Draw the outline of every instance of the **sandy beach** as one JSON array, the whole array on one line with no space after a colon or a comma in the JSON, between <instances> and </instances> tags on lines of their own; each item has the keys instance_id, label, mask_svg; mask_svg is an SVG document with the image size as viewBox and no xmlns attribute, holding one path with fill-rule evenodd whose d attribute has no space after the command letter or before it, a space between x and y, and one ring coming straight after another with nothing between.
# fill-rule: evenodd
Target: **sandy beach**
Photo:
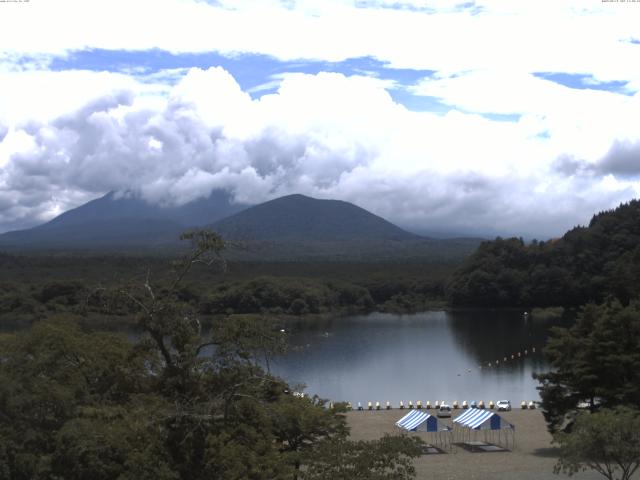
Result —
<instances>
[{"instance_id":1,"label":"sandy beach","mask_svg":"<svg viewBox=\"0 0 640 480\"><path fill-rule=\"evenodd\" d=\"M515 409L510 412L500 412L501 416L516 427L515 448L511 450L511 443L509 439L509 451L499 452L471 452L456 446L442 454L425 454L415 460L418 479L482 480L486 479L505 480L512 479L516 480L555 479L569 478L565 475L555 475L552 470L557 458L557 451L551 444L552 439L546 428L543 416L540 410L525 410ZM370 440L378 438L385 433L398 434L399 430L394 423L409 411L396 409L385 411L354 411L346 413L351 432L351 438L355 440ZM604 478L593 472L584 472L570 478L585 480ZM418 435L428 443L433 443L433 434L410 431L409 435ZM450 419L441 419L441 424L451 425ZM462 410L455 410L454 417L460 414ZM478 440L484 439L480 433ZM640 478L637 474L634 478Z\"/></svg>"}]
</instances>

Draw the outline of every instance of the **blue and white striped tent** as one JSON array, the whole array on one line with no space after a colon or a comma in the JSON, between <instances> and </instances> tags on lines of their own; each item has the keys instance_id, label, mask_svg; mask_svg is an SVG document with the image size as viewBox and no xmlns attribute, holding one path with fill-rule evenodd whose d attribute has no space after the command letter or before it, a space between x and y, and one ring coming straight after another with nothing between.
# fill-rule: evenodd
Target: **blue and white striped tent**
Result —
<instances>
[{"instance_id":1,"label":"blue and white striped tent","mask_svg":"<svg viewBox=\"0 0 640 480\"><path fill-rule=\"evenodd\" d=\"M505 447L509 446L509 437L511 437L511 448L515 448L515 427L494 412L489 411L482 409L470 409L453 419L453 425L460 428L454 428L454 436L459 441L470 442L474 439L478 440L478 432L482 431L485 442L490 440L494 443L501 444L503 443Z\"/></svg>"},{"instance_id":2,"label":"blue and white striped tent","mask_svg":"<svg viewBox=\"0 0 640 480\"><path fill-rule=\"evenodd\" d=\"M497 414L488 410L478 409L469 409L454 419L453 422L458 424L461 426L476 430L499 430L505 428L513 429L513 425L507 422Z\"/></svg>"},{"instance_id":3,"label":"blue and white striped tent","mask_svg":"<svg viewBox=\"0 0 640 480\"><path fill-rule=\"evenodd\" d=\"M419 410L413 410L396 422L396 426L411 431L438 432L438 423L437 418L429 414Z\"/></svg>"}]
</instances>

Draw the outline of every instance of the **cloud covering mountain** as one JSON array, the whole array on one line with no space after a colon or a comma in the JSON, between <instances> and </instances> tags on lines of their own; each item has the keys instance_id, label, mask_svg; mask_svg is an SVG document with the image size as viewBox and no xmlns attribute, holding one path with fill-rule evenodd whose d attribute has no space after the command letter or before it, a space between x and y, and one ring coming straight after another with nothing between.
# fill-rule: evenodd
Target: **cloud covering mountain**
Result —
<instances>
[{"instance_id":1,"label":"cloud covering mountain","mask_svg":"<svg viewBox=\"0 0 640 480\"><path fill-rule=\"evenodd\" d=\"M594 211L605 209L638 195L640 168L640 74L626 58L638 58L640 45L634 33L640 5L584 5L578 2L543 2L517 6L488 0L451 6L449 2L209 2L168 0L154 3L68 2L83 25L43 3L1 6L0 39L13 35L0 52L0 226L2 231L34 225L109 191L134 191L150 202L178 206L206 196L214 189L226 189L238 204L254 204L292 193L351 201L412 231L553 236L578 223L585 223ZM159 21L132 24L146 6L154 10ZM131 14L113 24L108 21L126 8ZM54 26L66 34L48 36ZM218 57L203 57L203 52L217 52Z\"/></svg>"}]
</instances>

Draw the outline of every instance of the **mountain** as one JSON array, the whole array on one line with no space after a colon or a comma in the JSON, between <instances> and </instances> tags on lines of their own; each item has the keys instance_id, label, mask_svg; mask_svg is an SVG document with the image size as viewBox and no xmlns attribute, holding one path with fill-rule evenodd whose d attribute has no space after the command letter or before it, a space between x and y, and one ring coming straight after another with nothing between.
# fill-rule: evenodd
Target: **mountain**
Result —
<instances>
[{"instance_id":1,"label":"mountain","mask_svg":"<svg viewBox=\"0 0 640 480\"><path fill-rule=\"evenodd\" d=\"M337 200L322 200L296 194L275 199L249 208L212 224L212 229L220 233L223 237L231 240L291 243L292 242L315 242L384 241L400 241L419 240L419 236L408 232L354 204Z\"/></svg>"},{"instance_id":2,"label":"mountain","mask_svg":"<svg viewBox=\"0 0 640 480\"><path fill-rule=\"evenodd\" d=\"M0 235L0 246L7 247L48 249L53 248L74 248L89 249L156 246L174 243L181 232L188 228L210 223L239 211L244 207L232 204L229 194L223 191L213 191L209 197L197 200L182 206L164 207L151 204L140 198L131 195L119 196L113 192L64 213L44 224L30 229L10 232Z\"/></svg>"},{"instance_id":3,"label":"mountain","mask_svg":"<svg viewBox=\"0 0 640 480\"><path fill-rule=\"evenodd\" d=\"M241 252L231 250L228 255L249 259L308 260L316 259L351 260L381 260L416 257L446 259L459 259L471 253L480 244L480 239L432 239L411 233L364 209L345 201L316 199L298 194L275 199L249 208L229 217L220 220L208 226L228 240L241 246Z\"/></svg>"},{"instance_id":4,"label":"mountain","mask_svg":"<svg viewBox=\"0 0 640 480\"><path fill-rule=\"evenodd\" d=\"M245 209L232 203L228 193L216 191L209 197L178 207L160 207L133 196L121 196L111 193L64 213L45 224L26 230L10 232L0 235L0 248L7 250L23 250L144 251L173 250L181 247L177 237L186 229L207 226L242 248L232 248L226 253L230 257L250 260L375 259L421 257L458 259L472 252L480 242L476 239L431 239L408 232L380 217L351 203L335 200L320 200L297 194L279 198Z\"/></svg>"}]
</instances>

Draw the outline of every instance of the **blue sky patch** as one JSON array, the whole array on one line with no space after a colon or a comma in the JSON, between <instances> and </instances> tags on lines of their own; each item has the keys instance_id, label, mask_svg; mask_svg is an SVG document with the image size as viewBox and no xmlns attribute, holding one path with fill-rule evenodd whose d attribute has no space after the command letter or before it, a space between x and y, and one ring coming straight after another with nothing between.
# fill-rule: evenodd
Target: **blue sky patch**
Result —
<instances>
[{"instance_id":1,"label":"blue sky patch","mask_svg":"<svg viewBox=\"0 0 640 480\"><path fill-rule=\"evenodd\" d=\"M425 100L400 90L434 74L433 70L422 70L389 68L387 64L374 58L368 57L353 58L340 62L312 61L306 60L284 62L267 55L254 54L224 55L213 52L193 54L175 54L162 50L135 51L91 49L73 52L66 57L55 58L50 65L50 69L60 71L73 69L99 71L121 72L142 77L173 69L186 69L194 67L205 69L220 66L232 74L243 90L250 92L254 98L277 91L277 84L273 81L281 74L294 73L317 74L321 72L337 72L347 76L360 75L393 81L398 87L398 92L391 92L395 99L404 104L408 100L407 108L416 109L421 105L427 106L433 104L429 100ZM167 83L171 83L172 79L167 77Z\"/></svg>"},{"instance_id":2,"label":"blue sky patch","mask_svg":"<svg viewBox=\"0 0 640 480\"><path fill-rule=\"evenodd\" d=\"M600 82L594 79L592 75L574 74L552 72L538 72L533 74L539 78L546 79L567 87L575 89L581 89L600 90L623 94L631 94L626 90L627 82L621 81Z\"/></svg>"}]
</instances>

